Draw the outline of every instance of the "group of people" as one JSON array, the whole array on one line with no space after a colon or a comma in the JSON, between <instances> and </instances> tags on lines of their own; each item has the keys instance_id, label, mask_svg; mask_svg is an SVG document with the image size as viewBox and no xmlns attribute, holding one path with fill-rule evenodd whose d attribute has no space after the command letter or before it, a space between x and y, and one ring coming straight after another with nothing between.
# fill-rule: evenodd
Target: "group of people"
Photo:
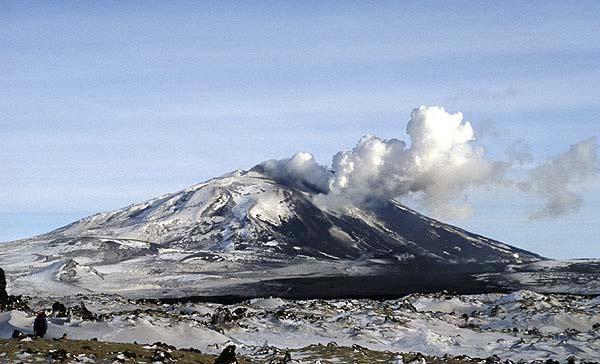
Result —
<instances>
[{"instance_id":1,"label":"group of people","mask_svg":"<svg viewBox=\"0 0 600 364\"><path fill-rule=\"evenodd\" d=\"M34 336L42 338L46 335L48 327L48 324L45 312L39 312L37 315L36 319L34 320L33 329ZM61 338L62 339L66 340L67 339L67 335L68 334L64 333Z\"/></svg>"}]
</instances>

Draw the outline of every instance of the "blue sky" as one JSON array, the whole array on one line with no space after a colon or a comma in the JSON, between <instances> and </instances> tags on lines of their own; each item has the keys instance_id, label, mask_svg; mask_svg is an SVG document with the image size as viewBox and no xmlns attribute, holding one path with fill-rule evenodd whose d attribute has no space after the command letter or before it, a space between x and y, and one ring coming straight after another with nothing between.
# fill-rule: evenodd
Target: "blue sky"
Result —
<instances>
[{"instance_id":1,"label":"blue sky","mask_svg":"<svg viewBox=\"0 0 600 364\"><path fill-rule=\"evenodd\" d=\"M386 138L406 139L405 128L412 109L420 105L442 105L449 111L462 111L492 158L502 159L515 140L526 142L539 162L586 138L600 135L600 2L296 2L177 2L126 2L80 3L3 1L0 8L0 242L45 232L95 212L113 209L181 188L239 168L246 169L266 159L286 157L300 150L312 152L320 163L329 163L335 151L352 148L360 136L368 132ZM540 202L507 190L470 191L475 211L470 218L450 222L477 232L554 258L600 257L600 188L592 182L583 190L584 204L580 211L559 219L530 222L527 218L529 209Z\"/></svg>"}]
</instances>

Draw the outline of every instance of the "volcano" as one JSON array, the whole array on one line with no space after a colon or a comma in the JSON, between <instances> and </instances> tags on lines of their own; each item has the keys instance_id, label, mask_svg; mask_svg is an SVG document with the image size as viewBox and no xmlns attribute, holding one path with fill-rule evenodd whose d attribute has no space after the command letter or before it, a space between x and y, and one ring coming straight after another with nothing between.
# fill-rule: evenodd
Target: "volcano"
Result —
<instances>
[{"instance_id":1,"label":"volcano","mask_svg":"<svg viewBox=\"0 0 600 364\"><path fill-rule=\"evenodd\" d=\"M262 296L276 296L292 298L373 297L391 297L413 292L448 290L464 293L503 290L508 283L494 275L514 272L515 268L543 264L548 260L538 255L464 230L424 216L394 200L371 200L359 204L341 202L323 194L285 186L255 169L248 171L236 171L177 192L162 196L115 211L96 214L38 237L0 244L0 265L9 275L13 294L32 294L54 296L83 293L115 293L128 296L169 298L188 297L223 297L244 298Z\"/></svg>"}]
</instances>

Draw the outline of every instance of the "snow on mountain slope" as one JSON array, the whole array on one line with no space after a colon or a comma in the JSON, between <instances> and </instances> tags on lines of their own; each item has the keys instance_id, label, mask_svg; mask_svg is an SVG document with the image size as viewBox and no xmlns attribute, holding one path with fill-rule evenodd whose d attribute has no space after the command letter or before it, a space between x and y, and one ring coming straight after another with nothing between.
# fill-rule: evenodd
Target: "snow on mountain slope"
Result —
<instances>
[{"instance_id":1,"label":"snow on mountain slope","mask_svg":"<svg viewBox=\"0 0 600 364\"><path fill-rule=\"evenodd\" d=\"M118 292L123 294L154 295L243 294L232 287L274 279L322 276L355 276L378 274L401 267L422 266L458 267L475 264L492 266L533 262L540 260L540 256L442 223L419 214L394 201L372 201L360 205L330 203L321 195L312 194L281 185L257 171L236 171L175 193L169 194L115 211L96 214L35 238L0 244L0 266L10 274L13 293L29 293L32 288L44 294L53 295L64 292L66 286L70 292Z\"/></svg>"}]
</instances>

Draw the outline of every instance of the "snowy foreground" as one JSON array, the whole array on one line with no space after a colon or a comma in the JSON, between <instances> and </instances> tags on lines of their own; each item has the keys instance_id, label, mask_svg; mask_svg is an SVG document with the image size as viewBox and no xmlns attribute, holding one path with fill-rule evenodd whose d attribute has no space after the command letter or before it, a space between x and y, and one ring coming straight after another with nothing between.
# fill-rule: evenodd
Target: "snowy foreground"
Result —
<instances>
[{"instance_id":1,"label":"snowy foreground","mask_svg":"<svg viewBox=\"0 0 600 364\"><path fill-rule=\"evenodd\" d=\"M561 295L543 295L527 291L511 293L460 296L445 294L410 295L398 300L379 301L367 300L312 300L294 301L279 299L255 299L241 303L228 305L209 303L164 303L135 301L116 296L74 296L59 301L69 308L66 318L56 312L50 314L49 337L59 337L65 332L73 339L97 339L104 341L149 343L162 342L181 348L195 348L207 353L219 353L227 344L235 344L240 354L257 359L285 348L293 349L294 359L300 362L315 362L307 356L303 359L303 349L318 344L332 347L351 347L355 345L379 352L405 353L416 352L439 357L446 355L486 358L496 354L503 361L566 360L572 356L579 360L600 360L600 297ZM0 337L9 338L15 329L31 333L33 311L45 309L50 313L55 299L41 298L24 298L30 308L0 313ZM89 311L81 310L81 302Z\"/></svg>"}]
</instances>

